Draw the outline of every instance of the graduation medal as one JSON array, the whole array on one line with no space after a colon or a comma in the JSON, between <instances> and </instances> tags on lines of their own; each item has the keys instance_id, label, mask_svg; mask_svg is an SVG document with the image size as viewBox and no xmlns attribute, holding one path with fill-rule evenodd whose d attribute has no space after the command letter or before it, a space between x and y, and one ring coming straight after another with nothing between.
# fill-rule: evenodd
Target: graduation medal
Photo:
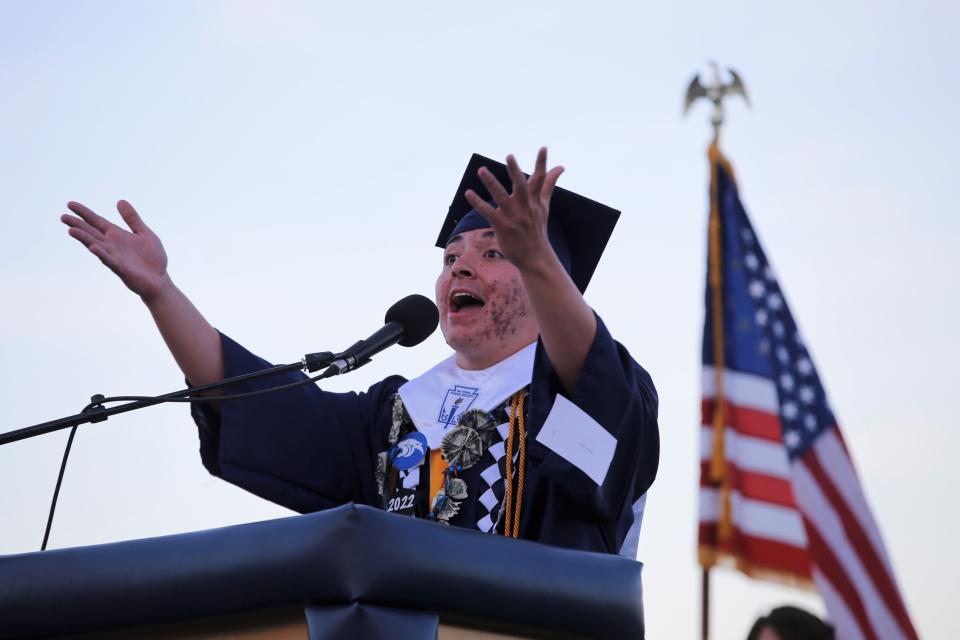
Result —
<instances>
[{"instance_id":1,"label":"graduation medal","mask_svg":"<svg viewBox=\"0 0 960 640\"><path fill-rule=\"evenodd\" d=\"M460 472L473 466L480 460L490 443L497 423L490 413L479 410L471 410L461 414L456 427L445 434L440 443L441 455L448 465L444 473L443 485L434 500L427 518L445 524L459 511L460 505L468 494L466 482L458 476Z\"/></svg>"}]
</instances>

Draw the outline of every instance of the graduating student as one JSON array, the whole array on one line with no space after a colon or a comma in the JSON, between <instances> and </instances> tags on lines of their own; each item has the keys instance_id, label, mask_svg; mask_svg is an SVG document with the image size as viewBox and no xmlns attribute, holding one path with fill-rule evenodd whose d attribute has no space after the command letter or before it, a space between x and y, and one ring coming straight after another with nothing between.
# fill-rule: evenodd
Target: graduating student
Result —
<instances>
[{"instance_id":1,"label":"graduating student","mask_svg":"<svg viewBox=\"0 0 960 640\"><path fill-rule=\"evenodd\" d=\"M475 154L467 168L436 244L443 249L443 263L435 288L442 332L455 354L412 381L393 375L361 393L330 393L311 385L239 400L193 405L203 464L213 474L265 498L303 513L353 501L441 523L578 549L634 555L646 492L655 477L659 456L656 392L649 376L613 338L582 296L619 215L615 210L554 186L563 168L546 169L546 149L540 149L532 176L524 175L511 155L505 166ZM73 235L144 300L176 361L192 384L204 384L271 366L213 328L169 279L162 244L128 203L121 201L117 208L132 232L124 231L77 202L67 205L78 216L62 216ZM231 387L229 393L261 389L304 378L301 373Z\"/></svg>"}]
</instances>

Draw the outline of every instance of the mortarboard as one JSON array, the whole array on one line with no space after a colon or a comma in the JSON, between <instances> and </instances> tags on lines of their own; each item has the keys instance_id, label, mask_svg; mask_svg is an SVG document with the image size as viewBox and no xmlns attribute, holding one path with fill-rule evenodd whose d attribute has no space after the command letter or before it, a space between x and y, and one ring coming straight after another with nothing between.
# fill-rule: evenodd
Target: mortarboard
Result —
<instances>
[{"instance_id":1,"label":"mortarboard","mask_svg":"<svg viewBox=\"0 0 960 640\"><path fill-rule=\"evenodd\" d=\"M548 230L550 241L555 251L581 293L585 291L620 215L620 211L556 186L551 197ZM468 164L437 239L436 247L444 248L453 235L479 228L486 228L491 225L469 203L463 194L470 188L487 201L493 201L477 172L482 167L486 167L508 191L512 193L512 185L506 165L474 153Z\"/></svg>"}]
</instances>

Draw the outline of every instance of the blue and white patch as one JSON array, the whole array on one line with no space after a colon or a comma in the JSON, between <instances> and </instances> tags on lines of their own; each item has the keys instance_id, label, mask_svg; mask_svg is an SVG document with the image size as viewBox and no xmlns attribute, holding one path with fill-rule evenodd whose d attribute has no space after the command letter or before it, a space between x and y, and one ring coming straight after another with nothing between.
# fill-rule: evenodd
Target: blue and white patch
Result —
<instances>
[{"instance_id":1,"label":"blue and white patch","mask_svg":"<svg viewBox=\"0 0 960 640\"><path fill-rule=\"evenodd\" d=\"M469 409L479 394L479 388L456 385L447 391L442 404L439 416L437 420L445 429L455 425L458 418Z\"/></svg>"},{"instance_id":2,"label":"blue and white patch","mask_svg":"<svg viewBox=\"0 0 960 640\"><path fill-rule=\"evenodd\" d=\"M417 431L413 431L402 439L391 449L390 454L392 461L394 467L402 471L413 468L423 463L428 449L426 436Z\"/></svg>"}]
</instances>

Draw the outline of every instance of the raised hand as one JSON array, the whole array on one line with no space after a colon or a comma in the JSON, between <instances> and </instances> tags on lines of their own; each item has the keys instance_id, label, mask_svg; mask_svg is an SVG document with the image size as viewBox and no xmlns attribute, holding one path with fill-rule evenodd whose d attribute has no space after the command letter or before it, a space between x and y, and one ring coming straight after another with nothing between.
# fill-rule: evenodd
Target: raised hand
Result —
<instances>
[{"instance_id":1,"label":"raised hand","mask_svg":"<svg viewBox=\"0 0 960 640\"><path fill-rule=\"evenodd\" d=\"M473 191L468 189L465 195L470 204L490 222L496 234L500 249L507 258L522 271L528 264L552 254L547 232L550 199L556 182L565 169L559 166L546 171L547 150L544 146L539 150L534 171L529 180L525 177L513 155L507 157L506 165L513 185L513 193L508 193L505 187L485 168L481 168L478 174L497 206L493 207Z\"/></svg>"},{"instance_id":2,"label":"raised hand","mask_svg":"<svg viewBox=\"0 0 960 640\"><path fill-rule=\"evenodd\" d=\"M126 230L97 214L82 204L70 201L67 206L76 216L64 214L60 220L69 227L68 233L82 244L105 265L121 278L125 285L149 304L154 299L170 284L167 274L167 257L160 240L144 222L134 208L126 200L120 200L117 205L118 212L130 230Z\"/></svg>"},{"instance_id":3,"label":"raised hand","mask_svg":"<svg viewBox=\"0 0 960 640\"><path fill-rule=\"evenodd\" d=\"M147 226L128 202L120 200L116 207L130 231L113 224L78 202L69 202L67 206L76 216L64 214L60 220L69 227L69 234L84 245L105 265L118 275L127 287L139 295L151 313L164 340L181 369L192 384L202 385L223 379L223 361L220 335L209 323L184 294L174 285L167 273L167 257L160 240Z\"/></svg>"},{"instance_id":4,"label":"raised hand","mask_svg":"<svg viewBox=\"0 0 960 640\"><path fill-rule=\"evenodd\" d=\"M507 167L514 188L510 194L488 170L480 169L478 175L495 201L496 209L471 190L465 194L470 204L490 222L495 232L500 251L518 268L538 322L543 346L565 390L570 394L574 392L596 332L596 317L563 267L549 243L547 228L550 199L557 180L563 171L562 166L546 170L546 148L540 148L534 172L527 180L512 155L507 157Z\"/></svg>"}]
</instances>

